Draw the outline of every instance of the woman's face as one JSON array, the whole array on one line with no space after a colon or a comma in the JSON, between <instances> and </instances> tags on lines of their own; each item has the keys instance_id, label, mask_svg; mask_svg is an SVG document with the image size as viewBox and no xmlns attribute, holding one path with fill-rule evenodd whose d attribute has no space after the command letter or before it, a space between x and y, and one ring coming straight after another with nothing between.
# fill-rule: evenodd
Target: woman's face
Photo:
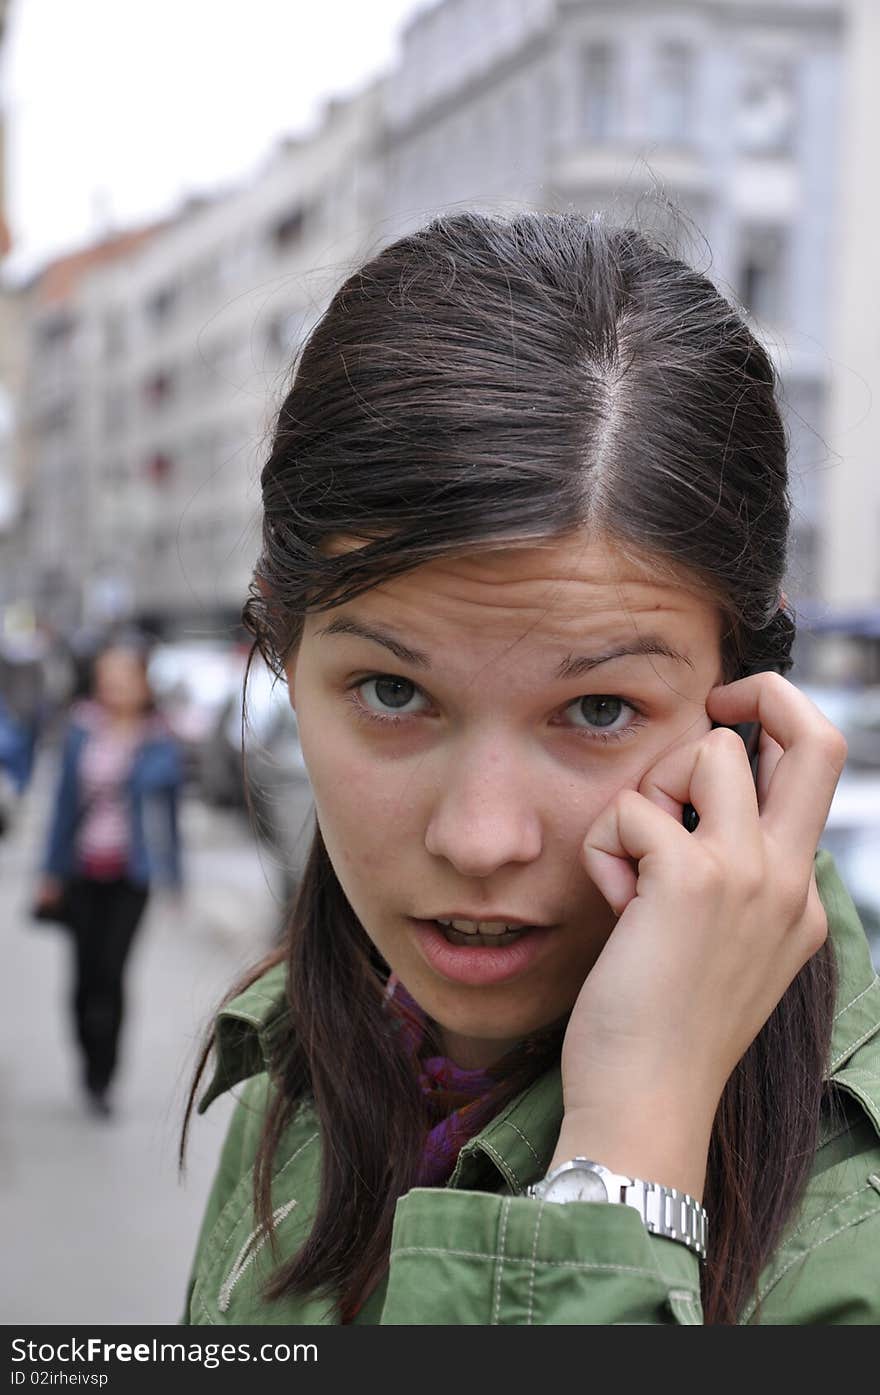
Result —
<instances>
[{"instance_id":1,"label":"woman's face","mask_svg":"<svg viewBox=\"0 0 880 1395\"><path fill-rule=\"evenodd\" d=\"M95 696L113 715L121 717L133 717L143 712L149 700L149 688L143 664L139 656L121 648L104 651L96 661L94 690Z\"/></svg>"},{"instance_id":2,"label":"woman's face","mask_svg":"<svg viewBox=\"0 0 880 1395\"><path fill-rule=\"evenodd\" d=\"M578 852L591 823L620 789L635 788L663 752L711 730L704 699L722 677L719 610L703 596L618 560L606 542L575 534L567 539L430 562L328 612L310 616L286 670L323 839L346 897L378 950L422 1008L440 1025L447 1051L462 1066L487 1065L527 1034L567 1015L616 918L585 872ZM437 917L518 921L533 927L508 943L448 937L434 922ZM341 538L332 551L357 545Z\"/></svg>"}]
</instances>

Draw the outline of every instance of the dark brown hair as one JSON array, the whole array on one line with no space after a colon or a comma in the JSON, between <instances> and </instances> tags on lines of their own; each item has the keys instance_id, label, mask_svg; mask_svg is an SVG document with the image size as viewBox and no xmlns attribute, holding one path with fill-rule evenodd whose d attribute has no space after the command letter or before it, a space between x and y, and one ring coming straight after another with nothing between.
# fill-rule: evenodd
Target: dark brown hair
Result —
<instances>
[{"instance_id":1,"label":"dark brown hair","mask_svg":"<svg viewBox=\"0 0 880 1395\"><path fill-rule=\"evenodd\" d=\"M740 315L712 284L655 237L584 215L523 212L507 218L465 212L436 220L384 249L343 283L303 348L263 472L263 547L243 616L257 647L277 674L298 642L306 612L325 610L436 557L589 531L669 576L701 584L722 610L724 681L763 667L789 671L795 624L782 595L789 525L787 444L772 361ZM398 1051L382 1007L383 965L342 891L317 829L280 960L286 958L289 1013L270 1073L276 1082L256 1168L257 1213L271 1236L270 1184L273 1153L300 1100L314 1098L324 1141L319 1208L310 1236L300 1252L280 1263L265 1293L334 1292L349 1310L387 1257L396 1200L414 1183L425 1123L414 1068ZM702 1271L705 1322L734 1322L801 1195L816 1142L835 991L833 954L827 942L801 971L727 1082L714 1125L704 1200L711 1218L709 1259ZM558 1057L558 1041L520 1054L506 1083L509 1099ZM359 549L330 556L323 544L338 534L362 539Z\"/></svg>"}]
</instances>

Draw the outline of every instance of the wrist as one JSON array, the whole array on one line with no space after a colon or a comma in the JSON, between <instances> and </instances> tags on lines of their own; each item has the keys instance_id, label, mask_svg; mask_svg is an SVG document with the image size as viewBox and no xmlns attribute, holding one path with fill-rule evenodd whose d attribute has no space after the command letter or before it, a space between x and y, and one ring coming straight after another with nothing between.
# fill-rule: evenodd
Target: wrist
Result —
<instances>
[{"instance_id":1,"label":"wrist","mask_svg":"<svg viewBox=\"0 0 880 1395\"><path fill-rule=\"evenodd\" d=\"M712 1121L696 1111L673 1117L663 1105L649 1106L630 1102L624 1117L620 1118L620 1110L598 1112L586 1107L566 1110L548 1171L577 1156L591 1158L619 1174L657 1183L685 1192L701 1202L704 1188Z\"/></svg>"}]
</instances>

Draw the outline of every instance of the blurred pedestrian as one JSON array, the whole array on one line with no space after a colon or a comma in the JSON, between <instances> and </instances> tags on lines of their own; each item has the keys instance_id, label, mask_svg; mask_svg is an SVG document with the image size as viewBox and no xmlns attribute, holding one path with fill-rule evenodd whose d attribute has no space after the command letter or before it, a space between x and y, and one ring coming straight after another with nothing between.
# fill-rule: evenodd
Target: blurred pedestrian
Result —
<instances>
[{"instance_id":1,"label":"blurred pedestrian","mask_svg":"<svg viewBox=\"0 0 880 1395\"><path fill-rule=\"evenodd\" d=\"M123 975L129 952L146 908L151 887L157 880L179 890L182 883L177 801L183 777L180 750L157 706L149 684L147 651L133 641L112 640L95 658L92 695L73 704L66 731L36 908L45 912L59 907L59 915L70 928L73 951L72 1013L82 1060L82 1082L95 1113L110 1114L108 1091L117 1063L117 1048L123 1017Z\"/></svg>"},{"instance_id":2,"label":"blurred pedestrian","mask_svg":"<svg viewBox=\"0 0 880 1395\"><path fill-rule=\"evenodd\" d=\"M29 780L32 761L32 748L27 729L18 719L1 691L0 694L0 837L4 834L14 819L19 800Z\"/></svg>"},{"instance_id":3,"label":"blurred pedestrian","mask_svg":"<svg viewBox=\"0 0 880 1395\"><path fill-rule=\"evenodd\" d=\"M0 763L13 782L16 792L20 796L28 786L34 765L38 741L42 731L47 713L46 663L49 647L45 631L36 628L23 634L4 634L0 640L0 748Z\"/></svg>"}]
</instances>

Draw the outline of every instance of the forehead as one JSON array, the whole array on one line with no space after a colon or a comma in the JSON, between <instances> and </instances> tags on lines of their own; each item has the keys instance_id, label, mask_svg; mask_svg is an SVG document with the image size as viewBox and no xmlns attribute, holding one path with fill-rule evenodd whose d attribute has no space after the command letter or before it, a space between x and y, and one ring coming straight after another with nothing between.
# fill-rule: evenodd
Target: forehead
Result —
<instances>
[{"instance_id":1,"label":"forehead","mask_svg":"<svg viewBox=\"0 0 880 1395\"><path fill-rule=\"evenodd\" d=\"M144 667L138 656L124 649L105 650L98 658L96 666L101 673L114 672L142 675L144 671Z\"/></svg>"},{"instance_id":2,"label":"forehead","mask_svg":"<svg viewBox=\"0 0 880 1395\"><path fill-rule=\"evenodd\" d=\"M606 539L578 532L565 537L481 550L476 547L466 553L436 559L373 587L340 609L391 621L398 614L421 625L450 624L486 635L520 625L566 638L570 632L631 633L633 621L667 622L672 629L692 630L695 625L706 634L717 634L720 609L697 579L681 568L622 551ZM358 541L340 536L325 547L329 554L347 552L361 545Z\"/></svg>"}]
</instances>

